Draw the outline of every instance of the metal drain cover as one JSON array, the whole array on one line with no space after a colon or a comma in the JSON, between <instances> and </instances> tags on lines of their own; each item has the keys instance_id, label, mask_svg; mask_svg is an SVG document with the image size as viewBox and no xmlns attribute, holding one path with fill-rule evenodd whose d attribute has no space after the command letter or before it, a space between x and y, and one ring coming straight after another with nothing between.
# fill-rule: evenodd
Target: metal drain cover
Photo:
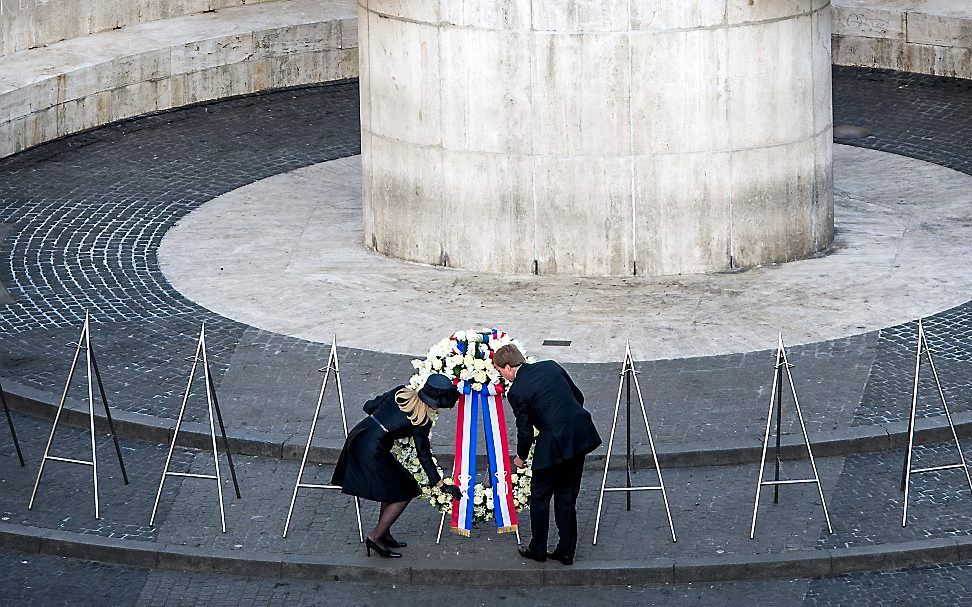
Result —
<instances>
[{"instance_id":1,"label":"metal drain cover","mask_svg":"<svg viewBox=\"0 0 972 607\"><path fill-rule=\"evenodd\" d=\"M833 135L834 139L861 139L870 136L871 132L868 128L852 125L835 125L834 128Z\"/></svg>"}]
</instances>

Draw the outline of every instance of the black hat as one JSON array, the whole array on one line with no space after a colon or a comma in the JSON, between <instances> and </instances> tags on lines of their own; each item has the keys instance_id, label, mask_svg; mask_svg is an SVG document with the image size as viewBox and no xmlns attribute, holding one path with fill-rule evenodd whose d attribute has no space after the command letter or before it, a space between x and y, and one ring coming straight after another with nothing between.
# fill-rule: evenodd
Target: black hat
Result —
<instances>
[{"instance_id":1,"label":"black hat","mask_svg":"<svg viewBox=\"0 0 972 607\"><path fill-rule=\"evenodd\" d=\"M426 404L435 409L451 408L455 406L459 396L458 391L448 377L442 374L432 374L427 378L426 382L418 392L419 398Z\"/></svg>"}]
</instances>

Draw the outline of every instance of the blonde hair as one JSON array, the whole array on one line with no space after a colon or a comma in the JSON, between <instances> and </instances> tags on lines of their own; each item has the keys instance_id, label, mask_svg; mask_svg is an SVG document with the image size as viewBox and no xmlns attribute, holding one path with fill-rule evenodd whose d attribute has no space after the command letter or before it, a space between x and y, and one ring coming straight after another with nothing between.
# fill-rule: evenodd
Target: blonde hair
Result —
<instances>
[{"instance_id":1,"label":"blonde hair","mask_svg":"<svg viewBox=\"0 0 972 607\"><path fill-rule=\"evenodd\" d=\"M421 426L431 419L431 408L423 401L418 397L418 392L406 387L398 391L395 396L396 403L399 407L406 415L410 423L416 426Z\"/></svg>"}]
</instances>

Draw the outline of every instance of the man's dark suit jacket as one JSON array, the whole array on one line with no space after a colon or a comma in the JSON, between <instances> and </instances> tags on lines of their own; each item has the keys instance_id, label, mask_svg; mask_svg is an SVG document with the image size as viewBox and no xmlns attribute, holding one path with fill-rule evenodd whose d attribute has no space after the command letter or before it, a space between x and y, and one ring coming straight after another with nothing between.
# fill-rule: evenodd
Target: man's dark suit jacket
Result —
<instances>
[{"instance_id":1,"label":"man's dark suit jacket","mask_svg":"<svg viewBox=\"0 0 972 607\"><path fill-rule=\"evenodd\" d=\"M533 468L538 470L554 466L562 462L591 452L601 444L601 440L592 421L590 413L583 407L584 397L565 370L553 361L543 361L535 363L522 365L506 396L516 417L517 433L517 455L525 461L534 440L534 426L539 430L534 455Z\"/></svg>"}]
</instances>

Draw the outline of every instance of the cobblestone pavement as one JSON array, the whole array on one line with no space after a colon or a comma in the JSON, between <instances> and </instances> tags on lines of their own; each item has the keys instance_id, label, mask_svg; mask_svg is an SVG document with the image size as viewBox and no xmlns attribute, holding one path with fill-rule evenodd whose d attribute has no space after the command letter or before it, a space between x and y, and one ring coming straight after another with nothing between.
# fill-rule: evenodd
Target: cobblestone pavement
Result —
<instances>
[{"instance_id":1,"label":"cobblestone pavement","mask_svg":"<svg viewBox=\"0 0 972 607\"><path fill-rule=\"evenodd\" d=\"M358 152L357 93L354 82L246 97L141 118L59 140L0 161L0 221L10 232L0 243L0 277L14 301L0 308L0 376L57 395L71 354L63 345L75 338L85 309L95 318L94 331L111 403L120 409L173 418L200 322L206 321L211 355L230 427L291 437L302 436L319 387L317 370L328 347L272 334L225 319L188 301L169 286L158 267L155 250L164 232L185 214L220 193L273 174ZM835 69L836 122L863 124L876 133L869 139L850 143L913 156L972 172L972 150L961 144L972 139L972 90L949 79ZM907 413L915 326L906 325L849 338L792 349L791 353L811 432L903 420ZM645 388L655 432L661 444L727 442L760 437L773 353L756 353L644 363ZM969 357L972 328L968 304L928 319L929 340L940 352L939 370L954 412L972 410ZM404 380L410 370L407 357L342 349L345 392L352 412L370 395ZM587 395L603 435L609 428L616 385L616 365L570 365ZM941 415L929 385L923 386L920 417ZM340 443L340 425L324 424L320 437L324 445ZM635 452L646 450L643 433L634 432Z\"/></svg>"},{"instance_id":2,"label":"cobblestone pavement","mask_svg":"<svg viewBox=\"0 0 972 607\"><path fill-rule=\"evenodd\" d=\"M969 535L972 496L961 471L947 471L914 477L907 528L900 527L902 495L897 488L904 454L901 450L840 458L817 459L835 533L827 534L817 493L811 486L783 486L776 506L769 491L763 493L755 541L748 538L757 468L753 465L668 469L663 471L679 542L672 544L659 493L635 493L631 512L627 512L623 495L606 495L597 546L591 546L600 476L588 471L578 500L579 558L586 561L643 561L789 552ZM100 441L99 451L103 519L93 519L91 479L86 469L57 462L48 463L33 510L26 507L50 423L19 415L15 416L29 467L20 468L9 437L0 437L0 509L2 520L30 526L126 539L263 554L269 552L293 555L336 555L364 565L369 563L358 541L353 500L335 491L301 490L288 538L281 537L297 468L296 462L254 457L235 457L243 499L235 498L225 460L221 458L228 533L221 533L215 488L210 480L167 479L155 527L147 525L166 454L159 445L130 440L121 441L132 485L123 486L109 439ZM496 534L487 523L477 527L469 540L444 532L441 544L434 544L440 517L428 504L416 500L406 511L394 531L409 542L408 554L424 563L521 562L514 552L515 536ZM87 434L76 428L58 429L55 454L86 458ZM953 444L940 443L920 448L916 465L937 465L956 462ZM181 452L171 470L212 473L212 456L202 452ZM782 478L806 477L812 474L806 461L784 462ZM304 482L328 482L330 466L309 466ZM362 515L366 531L377 518L375 504L362 501ZM633 476L634 485L655 484L655 473L641 470ZM623 472L609 473L608 486L623 485ZM529 536L529 511L519 516L524 538ZM963 447L972 451L972 440Z\"/></svg>"},{"instance_id":3,"label":"cobblestone pavement","mask_svg":"<svg viewBox=\"0 0 972 607\"><path fill-rule=\"evenodd\" d=\"M948 607L966 604L972 590L972 562L882 572L872 572L811 581L804 604L808 607L843 605L868 606L918 605L932 607Z\"/></svg>"},{"instance_id":4,"label":"cobblestone pavement","mask_svg":"<svg viewBox=\"0 0 972 607\"><path fill-rule=\"evenodd\" d=\"M818 546L834 548L945 537L972 533L968 523L972 497L968 480L960 469L912 475L909 493L908 527L901 527L903 496L899 489L906 450L895 450L866 455L856 454L845 458L843 470L828 498L835 531L833 535L821 534ZM954 443L938 443L915 447L914 467L935 466L953 464L960 461ZM967 455L970 443L966 440L962 446Z\"/></svg>"},{"instance_id":5,"label":"cobblestone pavement","mask_svg":"<svg viewBox=\"0 0 972 607\"><path fill-rule=\"evenodd\" d=\"M0 161L0 223L11 226L0 246L0 279L14 302L0 305L0 375L56 395L60 388L85 309L94 313L96 345L113 407L170 418L175 414L199 323L206 321L213 363L231 426L300 435L319 387L317 369L328 347L258 331L199 308L171 289L159 271L153 248L178 218L220 193L282 171L358 152L357 99L353 83L235 99L134 120L61 140ZM657 495L638 495L633 513L624 512L623 497L608 497L601 540L596 548L588 543L595 509L594 478L588 474L580 503L581 559L606 559L775 552L967 534L972 499L954 470L916 478L909 527L900 528L897 483L903 454L895 451L820 460L836 534L826 534L811 489L786 487L777 506L764 501L756 542L747 539L755 466L666 470L679 542L671 544ZM157 527L147 525L166 447L122 440L132 486L123 486L108 437L99 437L103 521L92 517L90 476L74 465L50 463L33 510L25 508L50 424L16 416L29 468L20 468L5 433L0 432L0 508L4 519L27 525L143 541L318 554L324 546L360 558L349 500L335 493L302 495L290 539L279 539L295 463L239 457L243 501L226 492L228 535L220 534L212 484L200 480L167 481ZM875 137L849 143L922 158L972 174L972 85L940 78L835 69L835 122L869 126ZM792 350L798 384L812 430L900 421L906 416L913 362L914 324ZM667 404L649 411L661 442L719 441L760 436L773 354L758 353L643 364L648 402ZM522 600L563 604L607 591L620 604L725 604L727 596L749 605L757 592L783 604L805 594L807 604L837 604L846 596L860 597L861 604L899 603L928 590L931 604L951 604L969 584L969 564L814 581L734 585L559 592L513 589L505 599L483 594L482 603ZM386 600L381 587L298 583L124 570L118 581L141 589L130 604L188 604L208 597L214 604L260 604L290 597L312 605L320 592L364 604ZM928 318L929 341L938 354L939 370L954 412L972 410L969 365L972 348L972 306L966 304ZM432 543L438 519L428 506L413 504L402 519L400 534L414 543L410 553L437 560L511 554L513 541L479 529L474 540L446 537L438 548ZM408 375L407 357L342 349L345 384L354 424L358 402ZM605 436L616 387L615 365L571 365ZM64 561L64 589L74 571L90 573L78 594L57 591L56 581L34 589L57 603L84 595L103 602L114 589L115 568ZM82 431L64 427L55 442L57 454L86 458L87 438ZM205 454L179 451L177 465L200 471L213 464ZM952 463L946 444L924 448L925 463ZM925 385L920 416L938 416L933 392ZM429 601L420 589L407 589L404 600ZM336 441L341 428L330 422L321 435ZM5 575L24 572L10 563ZM793 463L788 474L806 474Z\"/></svg>"},{"instance_id":6,"label":"cobblestone pavement","mask_svg":"<svg viewBox=\"0 0 972 607\"><path fill-rule=\"evenodd\" d=\"M141 118L63 139L0 161L0 221L13 226L1 244L0 278L15 301L1 309L0 332L5 341L0 366L4 375L49 391L63 381L70 354L62 345L75 338L86 310L90 312L111 402L122 409L173 417L186 368L183 358L191 352L201 322L206 321L215 372L221 374L248 328L213 314L183 298L168 285L159 268L155 252L163 235L179 218L211 198L261 178L310 164L358 153L357 86L353 83L240 98Z\"/></svg>"},{"instance_id":7,"label":"cobblestone pavement","mask_svg":"<svg viewBox=\"0 0 972 607\"><path fill-rule=\"evenodd\" d=\"M437 600L461 606L535 605L540 607L612 604L620 607L653 605L679 607L685 605L755 605L781 607L798 604L806 592L808 582L799 580L756 583L660 585L636 587L576 588L509 588L505 589L404 586L342 582L321 583L292 580L271 580L222 575L201 575L120 567L54 557L0 551L0 584L5 590L4 605L70 605L85 606L98 603L121 607L163 607L201 605L216 607L311 606L378 607L393 603L405 607L420 607ZM756 592L762 595L756 603L752 600Z\"/></svg>"},{"instance_id":8,"label":"cobblestone pavement","mask_svg":"<svg viewBox=\"0 0 972 607\"><path fill-rule=\"evenodd\" d=\"M133 440L121 441L131 485L123 485L109 437L99 441L99 462L102 520L94 520L91 478L87 468L56 462L48 463L33 510L26 509L50 423L17 414L15 420L28 466L21 469L9 437L0 434L0 509L2 520L29 526L109 537L259 553L272 552L294 555L334 554L368 564L358 539L353 500L336 491L301 490L288 538L281 537L298 465L294 462L254 457L234 457L243 498L235 499L225 459L221 459L228 533L221 532L215 487L211 481L192 479L167 479L155 527L147 525L165 458L165 447ZM813 549L817 544L823 518L812 490L796 489L775 508L765 501L756 542L748 539L756 466L673 469L664 472L679 541L673 545L659 494L635 493L632 512L626 512L624 498L616 493L606 496L598 546L591 547L599 474L587 473L578 505L579 557L588 560L639 560L646 553L652 558L777 552L790 549ZM477 561L488 557L517 563L514 535L498 535L486 524L475 529L471 540L453 536L446 528L440 545L434 543L440 516L427 503L413 502L395 528L396 533L410 542L409 552L427 562ZM87 434L82 429L59 428L53 453L70 457L87 458ZM171 470L213 473L211 454L182 452ZM840 460L830 459L818 464L827 488L840 473ZM305 482L329 482L331 466L308 466ZM367 531L377 518L375 503L362 501L362 517ZM633 478L634 484L654 484L654 474L640 470ZM609 474L609 485L623 485L623 472ZM786 474L806 474L798 462L786 468ZM529 511L520 515L520 525L528 537ZM635 545L625 539L632 536L645 539Z\"/></svg>"},{"instance_id":9,"label":"cobblestone pavement","mask_svg":"<svg viewBox=\"0 0 972 607\"><path fill-rule=\"evenodd\" d=\"M640 379L655 438L662 444L762 439L775 353L765 351L704 358L639 363ZM249 328L232 356L219 388L229 422L247 430L273 431L300 441L306 440L309 418L320 389L321 374L317 371L326 357L326 347ZM791 349L794 377L810 431L831 431L849 422L867 376L877 336L870 334ZM411 370L409 358L358 350L341 350L341 372L351 426L363 416L360 405L373 394L405 381ZM587 396L586 407L590 410L605 442L610 432L618 386L619 365L577 364L565 365ZM323 417L332 422L319 427L314 444L341 446L342 431L333 394L326 401ZM454 414L446 413L432 441L441 453L452 452ZM633 454L648 453L647 440L634 398L632 434ZM799 431L792 410L787 410L784 419L785 432ZM617 431L615 453L624 450L624 425ZM179 397L172 395L168 402L177 404ZM512 430L513 416L508 414L508 424Z\"/></svg>"},{"instance_id":10,"label":"cobblestone pavement","mask_svg":"<svg viewBox=\"0 0 972 607\"><path fill-rule=\"evenodd\" d=\"M680 607L738 606L772 607L852 605L859 607L882 607L894 605L921 605L929 607L951 607L965 603L972 590L972 562L905 570L847 575L829 579L703 584L663 584L646 586L587 588L506 588L502 589L406 586L336 582L323 583L281 579L266 579L147 570L0 550L0 586L4 587L3 605L71 606L106 605L121 607L169 607L199 605L218 607L310 606L383 607L392 602L403 607L422 607L435 600L466 606L535 605L539 607L577 607L593 605Z\"/></svg>"},{"instance_id":11,"label":"cobblestone pavement","mask_svg":"<svg viewBox=\"0 0 972 607\"><path fill-rule=\"evenodd\" d=\"M892 71L835 66L833 70L834 125L846 124L867 127L872 137L852 140L847 143L908 156L945 166L972 175L972 157L968 144L972 130L972 81Z\"/></svg>"},{"instance_id":12,"label":"cobblestone pavement","mask_svg":"<svg viewBox=\"0 0 972 607\"><path fill-rule=\"evenodd\" d=\"M3 494L0 504L0 520L30 526L137 541L158 541L158 529L164 523L184 481L178 477L167 480L155 527L148 524L168 446L123 439L119 441L130 485L124 485L111 437L99 434L97 442L101 521L94 518L94 501L91 469L75 464L47 462L32 510L27 508L51 425L31 417L15 414L15 424L27 466L20 467L13 444L5 427L0 446L0 484ZM50 455L90 461L90 439L86 431L62 426L57 430ZM197 456L192 452L177 449L173 456L173 470L187 469Z\"/></svg>"},{"instance_id":13,"label":"cobblestone pavement","mask_svg":"<svg viewBox=\"0 0 972 607\"><path fill-rule=\"evenodd\" d=\"M873 134L868 138L840 142L904 155L935 163L972 175L972 82L962 80L896 72L834 67L834 124L850 124L865 127ZM907 418L907 399L913 378L916 326L912 323L882 330L876 343L875 361L853 422L858 425L899 421ZM970 404L970 370L972 363L972 304L967 303L927 318L928 341L940 360L939 367L946 395L959 408L967 410ZM920 417L934 417L941 410L931 384L926 382L922 387Z\"/></svg>"}]
</instances>

